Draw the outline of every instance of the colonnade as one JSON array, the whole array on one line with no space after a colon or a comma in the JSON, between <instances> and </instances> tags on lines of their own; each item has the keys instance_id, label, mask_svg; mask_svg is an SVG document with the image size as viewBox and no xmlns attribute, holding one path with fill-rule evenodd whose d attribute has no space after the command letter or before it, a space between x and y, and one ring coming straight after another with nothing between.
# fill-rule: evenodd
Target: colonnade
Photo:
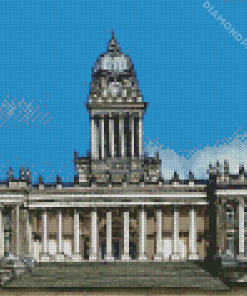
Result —
<instances>
[{"instance_id":1,"label":"colonnade","mask_svg":"<svg viewBox=\"0 0 247 296\"><path fill-rule=\"evenodd\" d=\"M90 240L89 261L96 261L101 260L98 237L99 232L97 218L97 208L93 207L91 213ZM139 254L138 261L144 261L149 260L146 253L147 231L146 233L147 223L147 213L145 207L140 206L139 215ZM189 214L189 260L195 260L199 259L197 248L196 212L195 207L191 206ZM174 224L172 252L171 261L181 261L179 249L179 207L174 205ZM160 207L156 207L157 222L156 223L156 252L154 258L155 261L160 261L164 260L164 253L162 253L162 210ZM129 228L129 208L125 207L123 215L123 222L124 242L123 240L124 250L120 260L127 261L131 260L129 246L130 239ZM112 209L108 207L106 215L106 256L104 260L113 262L114 258L112 255ZM74 252L72 255L72 259L78 261L83 261L83 258L79 251L79 214L78 209L74 209ZM42 241L43 245L42 247L43 251L41 254L40 261L49 261L48 240L48 223L47 210L44 208L43 217L43 230ZM57 253L55 257L59 262L64 260L63 254L62 229L62 214L61 210L58 210L59 222L58 232L57 236L58 240L57 245Z\"/></svg>"},{"instance_id":2,"label":"colonnade","mask_svg":"<svg viewBox=\"0 0 247 296\"><path fill-rule=\"evenodd\" d=\"M124 157L128 156L127 153L127 147L131 147L129 156L134 157L135 156L143 157L143 121L141 115L137 116L132 115L124 117L124 115L118 115L116 118L113 113L108 113L107 117L96 115L91 116L91 144L92 158L97 159L101 156L101 158L105 158L108 150L111 158L117 156L116 146L120 156ZM115 118L119 119L118 120L118 126L116 127L118 135L119 141L114 138L114 132ZM125 124L125 117L128 121L129 128L127 131L130 136L129 143L128 143ZM105 138L106 135L109 140L109 148ZM105 126L105 121L109 126L109 132Z\"/></svg>"}]
</instances>

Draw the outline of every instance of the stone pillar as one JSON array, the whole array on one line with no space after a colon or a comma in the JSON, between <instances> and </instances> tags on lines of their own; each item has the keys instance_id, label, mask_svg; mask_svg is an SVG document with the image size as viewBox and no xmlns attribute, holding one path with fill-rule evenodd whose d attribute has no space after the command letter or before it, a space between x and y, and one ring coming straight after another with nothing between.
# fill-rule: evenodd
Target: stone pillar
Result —
<instances>
[{"instance_id":1,"label":"stone pillar","mask_svg":"<svg viewBox=\"0 0 247 296\"><path fill-rule=\"evenodd\" d=\"M174 223L173 240L173 246L171 258L172 261L178 261L180 260L179 243L179 208L178 206L174 206Z\"/></svg>"},{"instance_id":2,"label":"stone pillar","mask_svg":"<svg viewBox=\"0 0 247 296\"><path fill-rule=\"evenodd\" d=\"M97 132L96 117L95 119L94 114L92 114L91 121L91 146L92 158L93 158L97 159L98 157L98 152L99 154L97 143L98 141Z\"/></svg>"},{"instance_id":3,"label":"stone pillar","mask_svg":"<svg viewBox=\"0 0 247 296\"><path fill-rule=\"evenodd\" d=\"M30 222L30 218L29 209L27 208L25 209L25 213L26 231L26 246L27 252L25 257L28 258L34 258L34 240L32 236L32 226Z\"/></svg>"},{"instance_id":4,"label":"stone pillar","mask_svg":"<svg viewBox=\"0 0 247 296\"><path fill-rule=\"evenodd\" d=\"M58 209L58 227L57 232L58 230L57 237L57 253L55 257L56 261L62 261L62 263L65 259L64 257L63 242L62 224L62 210L60 209Z\"/></svg>"},{"instance_id":5,"label":"stone pillar","mask_svg":"<svg viewBox=\"0 0 247 296\"><path fill-rule=\"evenodd\" d=\"M0 209L0 258L4 257L4 244L5 246L4 237L4 213L3 206L1 206Z\"/></svg>"},{"instance_id":6,"label":"stone pillar","mask_svg":"<svg viewBox=\"0 0 247 296\"><path fill-rule=\"evenodd\" d=\"M79 262L83 261L82 255L80 253L80 237L79 220L79 213L78 209L75 208L74 211L74 251L72 256L72 260L75 262Z\"/></svg>"},{"instance_id":7,"label":"stone pillar","mask_svg":"<svg viewBox=\"0 0 247 296\"><path fill-rule=\"evenodd\" d=\"M124 157L125 155L125 149L124 134L124 116L120 116L119 121L119 128L120 144L120 151L121 157Z\"/></svg>"},{"instance_id":8,"label":"stone pillar","mask_svg":"<svg viewBox=\"0 0 247 296\"><path fill-rule=\"evenodd\" d=\"M114 118L112 113L110 118L109 116L109 134L110 153L111 157L114 157L115 156L114 145Z\"/></svg>"},{"instance_id":9,"label":"stone pillar","mask_svg":"<svg viewBox=\"0 0 247 296\"><path fill-rule=\"evenodd\" d=\"M140 206L139 219L139 230L140 234L139 239L139 261L145 261L148 259L146 255L146 211L144 207L145 206Z\"/></svg>"},{"instance_id":10,"label":"stone pillar","mask_svg":"<svg viewBox=\"0 0 247 296\"><path fill-rule=\"evenodd\" d=\"M134 126L134 116L132 116L130 117L131 133L131 157L134 157L135 148L134 145L134 137L135 133Z\"/></svg>"},{"instance_id":11,"label":"stone pillar","mask_svg":"<svg viewBox=\"0 0 247 296\"><path fill-rule=\"evenodd\" d=\"M106 233L107 238L106 243L106 255L105 260L109 261L113 261L114 259L114 257L112 255L112 214L111 209L108 209L107 212L107 219L106 224L107 222Z\"/></svg>"},{"instance_id":12,"label":"stone pillar","mask_svg":"<svg viewBox=\"0 0 247 296\"><path fill-rule=\"evenodd\" d=\"M162 255L162 211L160 207L157 207L156 210L156 253L154 257L154 260L157 261L162 261L164 258L164 252Z\"/></svg>"},{"instance_id":13,"label":"stone pillar","mask_svg":"<svg viewBox=\"0 0 247 296\"><path fill-rule=\"evenodd\" d=\"M103 113L102 118L100 118L100 123L101 139L101 158L103 159L105 155L104 142L105 141L104 138L104 115Z\"/></svg>"},{"instance_id":14,"label":"stone pillar","mask_svg":"<svg viewBox=\"0 0 247 296\"><path fill-rule=\"evenodd\" d=\"M48 262L50 261L49 254L49 247L48 228L48 214L47 209L44 209L43 216L43 237L42 242L43 240L43 251L41 255L40 261L43 262Z\"/></svg>"},{"instance_id":15,"label":"stone pillar","mask_svg":"<svg viewBox=\"0 0 247 296\"><path fill-rule=\"evenodd\" d=\"M192 260L198 260L199 258L199 256L197 250L197 236L196 217L196 211L194 206L193 205L189 211L189 259Z\"/></svg>"},{"instance_id":16,"label":"stone pillar","mask_svg":"<svg viewBox=\"0 0 247 296\"><path fill-rule=\"evenodd\" d=\"M122 256L122 260L124 261L128 261L130 260L129 249L129 209L124 209L124 254Z\"/></svg>"},{"instance_id":17,"label":"stone pillar","mask_svg":"<svg viewBox=\"0 0 247 296\"><path fill-rule=\"evenodd\" d=\"M90 254L89 261L97 261L99 256L98 255L98 234L97 217L97 209L95 208L93 208L91 214L91 237Z\"/></svg>"},{"instance_id":18,"label":"stone pillar","mask_svg":"<svg viewBox=\"0 0 247 296\"><path fill-rule=\"evenodd\" d=\"M19 236L20 232L19 223L20 222L19 215L19 205L16 205L16 219L15 223L16 222L15 226L16 228L16 256L19 257L20 255L20 234Z\"/></svg>"},{"instance_id":19,"label":"stone pillar","mask_svg":"<svg viewBox=\"0 0 247 296\"><path fill-rule=\"evenodd\" d=\"M238 260L242 261L246 261L247 259L244 255L244 221L244 197L240 197L239 204L239 249Z\"/></svg>"},{"instance_id":20,"label":"stone pillar","mask_svg":"<svg viewBox=\"0 0 247 296\"><path fill-rule=\"evenodd\" d=\"M143 157L143 145L144 147L143 139L143 135L144 131L143 126L142 116L140 114L139 121L139 157Z\"/></svg>"}]
</instances>

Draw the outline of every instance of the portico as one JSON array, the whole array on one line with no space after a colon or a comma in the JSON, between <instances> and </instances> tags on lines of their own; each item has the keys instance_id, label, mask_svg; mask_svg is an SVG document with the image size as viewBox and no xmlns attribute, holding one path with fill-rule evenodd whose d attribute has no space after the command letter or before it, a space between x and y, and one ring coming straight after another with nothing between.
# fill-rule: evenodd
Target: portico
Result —
<instances>
[{"instance_id":1,"label":"portico","mask_svg":"<svg viewBox=\"0 0 247 296\"><path fill-rule=\"evenodd\" d=\"M18 204L18 211L11 211L16 214L12 216L12 225L18 225L18 227L11 233L15 234L15 248L10 244L15 256L19 256L20 249L18 245L24 245L26 250L25 255L26 258L35 258L36 261L45 262L60 262L67 261L78 262L88 261L85 258L85 252L81 246L82 242L81 235L84 231L85 223L83 225L83 214L87 208L88 214L88 218L87 222L88 226L89 248L89 261L166 261L164 254L164 239L163 234L164 223L161 222L165 217L164 208L169 205L173 210L173 215L171 233L171 239L172 247L170 261L198 260L197 241L196 214L196 207L201 205L187 205L189 220L189 246L186 258L180 257L179 243L182 243L179 239L179 203L175 204L165 202L161 203L152 203L124 202L117 204L112 203L90 204L82 203L76 207L60 206L54 209L52 204L48 207L44 207L44 203L40 203L38 208L34 202L29 204L29 208L20 207ZM153 255L147 254L147 241L148 237L147 224L153 224L147 217L147 209L153 213L156 223L154 223L153 240L154 251ZM118 259L114 257L113 238L113 227L117 218L112 215L114 209L117 209L119 213L119 222L121 227L120 236L115 237L114 241L118 241L120 254ZM66 252L65 247L65 229L72 226L71 237L72 252ZM1 212L0 217L1 226L0 231L1 240L0 249L3 255L5 247L4 226L3 220L6 219ZM101 245L99 239L99 232L105 224L106 233L100 233L106 239L106 247L104 259L102 255ZM55 241L50 239L52 234L50 231L51 214L55 215L56 225ZM131 256L131 232L135 233L136 248L135 253L135 260ZM20 212L25 219L25 231L23 235L19 225L19 221ZM34 219L33 214L36 209L41 213L41 220L38 227ZM34 252L34 244L39 245L39 255L35 257ZM68 211L74 215L68 225L65 224L69 221L66 217ZM51 252L51 244L52 240L55 244L56 253ZM40 242L35 241L35 237L40 233ZM103 225L99 220L99 215L103 216ZM134 218L134 211L138 215Z\"/></svg>"}]
</instances>

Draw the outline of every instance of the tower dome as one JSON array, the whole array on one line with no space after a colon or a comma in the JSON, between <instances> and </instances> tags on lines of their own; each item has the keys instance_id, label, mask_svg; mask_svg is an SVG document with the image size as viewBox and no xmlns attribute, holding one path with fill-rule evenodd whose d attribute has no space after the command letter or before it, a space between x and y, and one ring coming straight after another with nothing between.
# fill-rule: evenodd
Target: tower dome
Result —
<instances>
[{"instance_id":1,"label":"tower dome","mask_svg":"<svg viewBox=\"0 0 247 296\"><path fill-rule=\"evenodd\" d=\"M112 73L113 75L114 71L116 75L120 73L124 73L128 74L129 72L133 71L134 68L132 63L129 57L123 53L119 47L119 45L114 36L114 32L112 32L112 37L109 42L108 45L107 52L101 55L98 59L93 70L93 75L97 76L97 74L101 74L98 72L108 73L108 74Z\"/></svg>"},{"instance_id":2,"label":"tower dome","mask_svg":"<svg viewBox=\"0 0 247 296\"><path fill-rule=\"evenodd\" d=\"M92 81L90 85L89 102L142 102L142 96L139 90L137 79L133 64L130 57L122 52L114 36L114 34L112 31L112 36L108 43L107 51L99 56L92 70Z\"/></svg>"}]
</instances>

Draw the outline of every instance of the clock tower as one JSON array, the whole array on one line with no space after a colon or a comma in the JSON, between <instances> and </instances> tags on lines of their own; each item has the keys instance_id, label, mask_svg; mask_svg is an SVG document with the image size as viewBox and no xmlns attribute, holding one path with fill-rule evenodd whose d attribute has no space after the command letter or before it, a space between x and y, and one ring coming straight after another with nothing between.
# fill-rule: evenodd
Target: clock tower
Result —
<instances>
[{"instance_id":1,"label":"clock tower","mask_svg":"<svg viewBox=\"0 0 247 296\"><path fill-rule=\"evenodd\" d=\"M158 182L160 179L160 161L158 158L144 157L144 136L143 120L147 105L147 103L143 102L143 97L139 89L134 66L130 57L122 53L112 31L112 36L107 47L107 51L99 56L92 70L92 78L87 103L87 108L89 112L91 134L90 145L91 152L89 156L75 159L79 176L79 186L108 186L121 186L128 183L139 185L145 182Z\"/></svg>"},{"instance_id":2,"label":"clock tower","mask_svg":"<svg viewBox=\"0 0 247 296\"><path fill-rule=\"evenodd\" d=\"M133 64L128 56L122 53L112 31L112 37L108 44L107 52L100 56L94 66L92 72L92 78L91 87L89 95L89 101L87 107L90 113L91 129L91 145L92 159L103 159L106 157L116 158L130 157L132 158L136 157L143 158L144 149L143 138L143 116L147 104L143 102L142 95L139 89Z\"/></svg>"}]
</instances>

